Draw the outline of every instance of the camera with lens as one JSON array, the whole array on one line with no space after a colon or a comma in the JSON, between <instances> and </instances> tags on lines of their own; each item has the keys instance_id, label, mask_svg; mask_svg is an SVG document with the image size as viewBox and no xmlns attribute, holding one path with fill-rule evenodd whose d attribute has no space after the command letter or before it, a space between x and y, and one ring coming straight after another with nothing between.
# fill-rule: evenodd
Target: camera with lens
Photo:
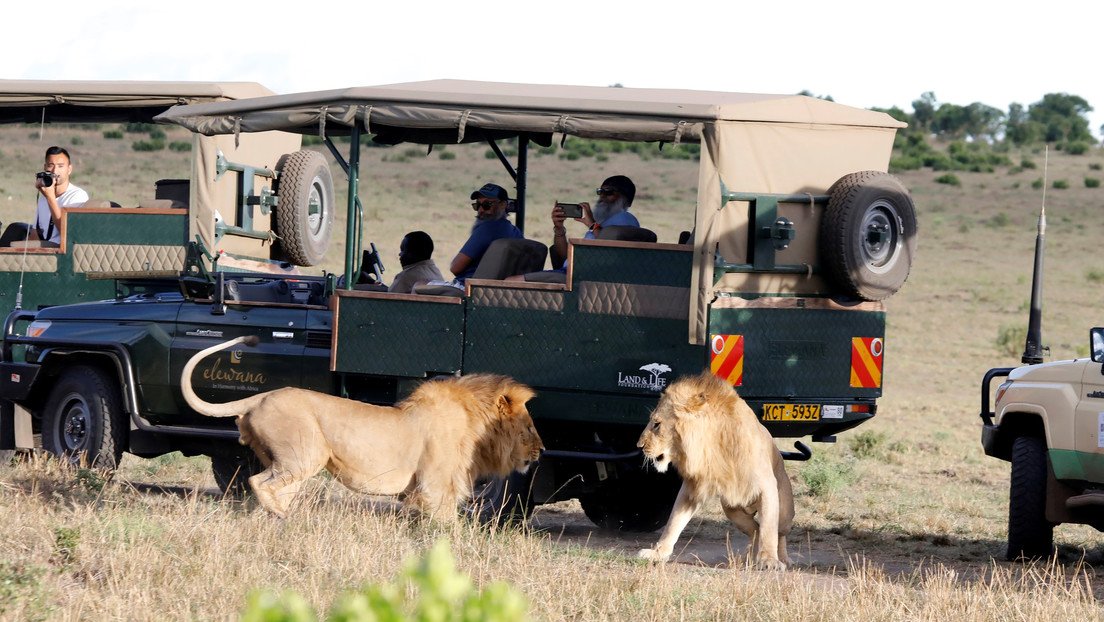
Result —
<instances>
[{"instance_id":1,"label":"camera with lens","mask_svg":"<svg viewBox=\"0 0 1104 622\"><path fill-rule=\"evenodd\" d=\"M36 178L42 182L42 187L48 187L53 185L55 176L53 173L43 171L36 173Z\"/></svg>"}]
</instances>

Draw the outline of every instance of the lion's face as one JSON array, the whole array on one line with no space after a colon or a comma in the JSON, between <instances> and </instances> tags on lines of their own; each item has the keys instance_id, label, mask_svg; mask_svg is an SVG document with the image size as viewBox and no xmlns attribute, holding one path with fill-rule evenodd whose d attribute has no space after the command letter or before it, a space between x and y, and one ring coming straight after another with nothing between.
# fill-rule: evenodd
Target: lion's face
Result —
<instances>
[{"instance_id":1,"label":"lion's face","mask_svg":"<svg viewBox=\"0 0 1104 622\"><path fill-rule=\"evenodd\" d=\"M652 414L646 427L638 440L637 447L641 448L646 459L651 462L659 473L666 472L671 462L675 448L676 433L672 408L666 396L664 396Z\"/></svg>"},{"instance_id":2,"label":"lion's face","mask_svg":"<svg viewBox=\"0 0 1104 622\"><path fill-rule=\"evenodd\" d=\"M526 412L524 416L518 417L518 421L522 428L519 433L517 441L514 446L513 458L514 470L525 473L531 465L539 459L544 447L541 439L530 416Z\"/></svg>"}]
</instances>

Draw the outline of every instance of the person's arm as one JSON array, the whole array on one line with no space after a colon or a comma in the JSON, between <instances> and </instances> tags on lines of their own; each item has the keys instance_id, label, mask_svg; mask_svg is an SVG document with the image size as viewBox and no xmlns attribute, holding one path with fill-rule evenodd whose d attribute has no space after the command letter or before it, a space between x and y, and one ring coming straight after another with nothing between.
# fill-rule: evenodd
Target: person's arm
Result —
<instances>
[{"instance_id":1,"label":"person's arm","mask_svg":"<svg viewBox=\"0 0 1104 622\"><path fill-rule=\"evenodd\" d=\"M553 232L554 234L552 256L566 259L568 251L568 244L566 230L564 224L566 217L562 208L555 204L552 211ZM583 217L572 219L591 227L594 221L589 203L583 202L579 204L583 211ZM558 269L560 266L553 265L553 268Z\"/></svg>"},{"instance_id":2,"label":"person's arm","mask_svg":"<svg viewBox=\"0 0 1104 622\"><path fill-rule=\"evenodd\" d=\"M470 257L461 252L455 256L450 265L450 271L456 276L458 276L470 267L472 260Z\"/></svg>"}]
</instances>

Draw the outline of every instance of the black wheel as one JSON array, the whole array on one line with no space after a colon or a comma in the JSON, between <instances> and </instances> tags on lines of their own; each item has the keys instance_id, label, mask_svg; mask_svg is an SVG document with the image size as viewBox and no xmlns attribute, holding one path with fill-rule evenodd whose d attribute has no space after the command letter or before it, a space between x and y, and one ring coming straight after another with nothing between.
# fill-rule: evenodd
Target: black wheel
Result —
<instances>
[{"instance_id":1,"label":"black wheel","mask_svg":"<svg viewBox=\"0 0 1104 622\"><path fill-rule=\"evenodd\" d=\"M494 477L479 481L474 488L471 503L472 511L481 524L499 526L524 523L532 514L533 508L531 489L536 465L534 465L524 474L515 472L505 477Z\"/></svg>"},{"instance_id":2,"label":"black wheel","mask_svg":"<svg viewBox=\"0 0 1104 622\"><path fill-rule=\"evenodd\" d=\"M218 488L226 497L234 499L245 499L251 492L248 481L251 476L262 471L263 466L252 451L247 449L237 450L237 448L215 453L211 456L212 472Z\"/></svg>"},{"instance_id":3,"label":"black wheel","mask_svg":"<svg viewBox=\"0 0 1104 622\"><path fill-rule=\"evenodd\" d=\"M666 524L682 481L674 472L660 473L640 471L607 480L596 491L584 494L579 499L585 514L595 525L608 530L635 532L652 532Z\"/></svg>"},{"instance_id":4,"label":"black wheel","mask_svg":"<svg viewBox=\"0 0 1104 622\"><path fill-rule=\"evenodd\" d=\"M883 300L897 291L907 279L916 250L917 238L917 221L911 195L893 175L876 171L862 171L846 175L836 181L828 191L830 198L821 223L820 244L821 261L830 279L850 296L872 301Z\"/></svg>"},{"instance_id":5,"label":"black wheel","mask_svg":"<svg viewBox=\"0 0 1104 622\"><path fill-rule=\"evenodd\" d=\"M1048 467L1045 441L1040 437L1020 437L1015 439L1012 449L1012 461L1009 504L1008 539L1007 559L1012 560L1022 557L1032 558L1047 557L1053 553L1053 532L1054 524L1047 521L1045 513Z\"/></svg>"},{"instance_id":6,"label":"black wheel","mask_svg":"<svg viewBox=\"0 0 1104 622\"><path fill-rule=\"evenodd\" d=\"M81 366L64 371L51 392L44 409L42 429L42 443L44 449L75 464L86 464L101 468L116 469L126 445L128 427L117 383L114 378L97 368Z\"/></svg>"},{"instance_id":7,"label":"black wheel","mask_svg":"<svg viewBox=\"0 0 1104 622\"><path fill-rule=\"evenodd\" d=\"M279 199L274 222L274 226L279 239L279 247L285 260L297 265L312 266L322 262L329 245L335 214L333 182L329 167L321 153L308 150L302 150L282 157L277 167L278 173L276 192Z\"/></svg>"}]
</instances>

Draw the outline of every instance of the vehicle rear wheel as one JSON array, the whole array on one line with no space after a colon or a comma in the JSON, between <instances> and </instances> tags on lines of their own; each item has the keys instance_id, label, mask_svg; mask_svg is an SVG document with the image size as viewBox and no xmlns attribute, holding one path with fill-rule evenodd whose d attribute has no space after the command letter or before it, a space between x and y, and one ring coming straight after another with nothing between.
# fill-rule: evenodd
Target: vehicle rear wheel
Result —
<instances>
[{"instance_id":1,"label":"vehicle rear wheel","mask_svg":"<svg viewBox=\"0 0 1104 622\"><path fill-rule=\"evenodd\" d=\"M532 514L533 508L531 489L535 465L524 474L515 472L505 477L491 477L477 483L474 489L471 504L472 511L481 524L499 526L524 523Z\"/></svg>"},{"instance_id":2,"label":"vehicle rear wheel","mask_svg":"<svg viewBox=\"0 0 1104 622\"><path fill-rule=\"evenodd\" d=\"M1048 557L1053 553L1053 524L1046 519L1046 491L1048 471L1046 446L1043 438L1022 436L1015 439L1012 450L1009 508L1007 559L1014 560L1023 557L1031 558Z\"/></svg>"},{"instance_id":3,"label":"vehicle rear wheel","mask_svg":"<svg viewBox=\"0 0 1104 622\"><path fill-rule=\"evenodd\" d=\"M334 221L335 197L332 178L328 164L322 154L309 150L302 150L282 157L277 166L278 174L276 192L279 199L273 224L279 239L278 246L285 260L300 266L312 266L322 262L329 245Z\"/></svg>"},{"instance_id":4,"label":"vehicle rear wheel","mask_svg":"<svg viewBox=\"0 0 1104 622\"><path fill-rule=\"evenodd\" d=\"M216 452L211 457L212 473L219 489L225 497L238 500L245 499L251 492L248 481L251 476L262 471L263 466L252 451L247 449L241 450L229 449L222 452Z\"/></svg>"},{"instance_id":5,"label":"vehicle rear wheel","mask_svg":"<svg viewBox=\"0 0 1104 622\"><path fill-rule=\"evenodd\" d=\"M42 442L44 449L75 464L86 464L101 468L112 469L117 467L126 445L128 427L118 386L112 377L96 367L79 366L63 371L48 398L43 415Z\"/></svg>"},{"instance_id":6,"label":"vehicle rear wheel","mask_svg":"<svg viewBox=\"0 0 1104 622\"><path fill-rule=\"evenodd\" d=\"M835 182L828 191L830 198L820 225L820 247L821 260L829 278L850 296L872 301L883 300L897 291L907 279L916 250L917 238L917 223L914 205L909 193L894 176L878 171L862 171L846 175Z\"/></svg>"},{"instance_id":7,"label":"vehicle rear wheel","mask_svg":"<svg viewBox=\"0 0 1104 622\"><path fill-rule=\"evenodd\" d=\"M666 524L682 481L673 471L664 474L640 471L608 480L595 491L581 495L579 499L585 514L595 525L607 530L637 532L652 532Z\"/></svg>"}]
</instances>

